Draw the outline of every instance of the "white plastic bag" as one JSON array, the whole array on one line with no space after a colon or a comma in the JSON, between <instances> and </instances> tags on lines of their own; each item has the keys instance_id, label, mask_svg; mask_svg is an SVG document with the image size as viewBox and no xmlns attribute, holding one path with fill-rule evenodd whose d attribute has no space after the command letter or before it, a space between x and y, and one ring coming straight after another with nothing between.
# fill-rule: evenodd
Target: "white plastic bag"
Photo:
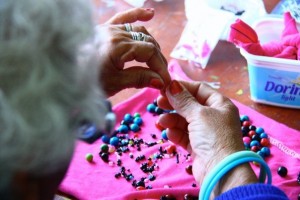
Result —
<instances>
[{"instance_id":1,"label":"white plastic bag","mask_svg":"<svg viewBox=\"0 0 300 200\"><path fill-rule=\"evenodd\" d=\"M237 18L241 18L245 22L250 24L258 18L266 14L265 8L262 0L185 0L185 8L187 19L188 21L179 41L171 53L171 57L178 59L187 60L200 67L205 68L209 60L211 54L219 40L226 40L228 36L230 24L234 22Z\"/></svg>"}]
</instances>

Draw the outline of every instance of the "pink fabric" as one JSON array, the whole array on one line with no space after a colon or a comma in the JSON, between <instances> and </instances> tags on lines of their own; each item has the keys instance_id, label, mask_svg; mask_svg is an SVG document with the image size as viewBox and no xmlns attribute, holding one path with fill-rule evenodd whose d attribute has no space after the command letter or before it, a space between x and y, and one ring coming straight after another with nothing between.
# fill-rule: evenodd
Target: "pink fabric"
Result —
<instances>
[{"instance_id":1,"label":"pink fabric","mask_svg":"<svg viewBox=\"0 0 300 200\"><path fill-rule=\"evenodd\" d=\"M177 149L179 156L179 164L176 157L164 158L158 161L159 170L155 172L156 180L146 183L146 185L152 185L153 189L137 191L132 185L123 178L115 179L114 174L120 170L118 166L110 166L102 161L98 155L100 146L103 143L99 140L92 144L87 144L78 140L71 165L64 180L60 186L61 191L83 200L95 200L100 199L111 200L134 199L159 199L161 195L171 194L179 199L183 199L184 194L191 194L197 196L199 191L199 186L191 187L195 182L192 175L188 174L185 169L191 162L185 158L187 152L178 146ZM271 146L271 156L266 160L271 168L273 176L273 184L279 187L288 195L290 199L296 199L300 192L300 188L296 180L300 169L300 148L299 144L300 132L277 122L257 112L246 106L234 101L238 107L241 115L248 115L255 126L264 128L266 133L270 136ZM153 89L144 89L131 98L114 107L114 111L118 117L118 125L125 113L132 113L139 112L142 116L144 123L141 130L137 135L146 142L161 140L161 133L155 126L156 116L146 111L146 106L154 100L160 93ZM139 168L139 164L126 153L121 156L121 160L126 169L130 169L136 179L147 176ZM132 150L134 157L143 154L147 157L157 152L160 145L164 148L170 145L170 142L166 142L150 147L142 147L141 151ZM190 80L184 74L177 62L172 61L169 66L170 73L177 79ZM281 165L287 167L288 171L288 176L283 178L276 174L277 169ZM85 153L94 153L94 163L90 163L85 160ZM116 155L111 155L110 159L116 161ZM151 137L151 134L156 134L157 138L156 140ZM253 166L258 175L258 166ZM164 187L169 185L169 188Z\"/></svg>"},{"instance_id":2,"label":"pink fabric","mask_svg":"<svg viewBox=\"0 0 300 200\"><path fill-rule=\"evenodd\" d=\"M229 41L234 43L248 52L248 53L261 56L266 56L271 57L291 59L298 60L300 59L300 36L298 31L296 22L288 11L284 15L284 29L282 32L280 41L272 41L266 44L262 44L258 41L252 40L245 40L245 38L257 38L257 34L251 27L240 20L237 21L231 25L231 30L229 36Z\"/></svg>"}]
</instances>

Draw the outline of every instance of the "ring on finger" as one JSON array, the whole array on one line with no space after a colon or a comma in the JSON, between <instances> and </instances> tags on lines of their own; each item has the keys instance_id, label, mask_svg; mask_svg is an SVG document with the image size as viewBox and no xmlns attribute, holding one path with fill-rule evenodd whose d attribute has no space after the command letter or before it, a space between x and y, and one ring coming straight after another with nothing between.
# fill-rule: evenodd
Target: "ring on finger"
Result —
<instances>
[{"instance_id":1,"label":"ring on finger","mask_svg":"<svg viewBox=\"0 0 300 200\"><path fill-rule=\"evenodd\" d=\"M141 32L130 32L133 40L140 41L146 41L149 36Z\"/></svg>"},{"instance_id":2,"label":"ring on finger","mask_svg":"<svg viewBox=\"0 0 300 200\"><path fill-rule=\"evenodd\" d=\"M128 32L132 32L133 30L132 25L129 23L125 23L124 26L125 26L125 30Z\"/></svg>"}]
</instances>

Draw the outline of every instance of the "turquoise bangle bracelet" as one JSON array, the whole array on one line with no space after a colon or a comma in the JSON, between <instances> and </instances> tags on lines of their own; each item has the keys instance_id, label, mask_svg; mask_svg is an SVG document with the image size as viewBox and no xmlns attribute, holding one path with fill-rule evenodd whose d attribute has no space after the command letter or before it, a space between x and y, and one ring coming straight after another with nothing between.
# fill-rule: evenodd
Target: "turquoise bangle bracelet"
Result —
<instances>
[{"instance_id":1,"label":"turquoise bangle bracelet","mask_svg":"<svg viewBox=\"0 0 300 200\"><path fill-rule=\"evenodd\" d=\"M266 183L271 184L272 182L272 175L269 167L266 162L262 159L263 158L254 152L250 151L241 151L230 155L224 159L214 167L208 175L204 180L201 186L201 189L199 195L199 200L209 200L212 191L219 180L227 173L232 169L237 166L244 163L251 162L256 162L260 164L260 168L259 181L263 183L264 183L266 178L266 173L268 178Z\"/></svg>"}]
</instances>

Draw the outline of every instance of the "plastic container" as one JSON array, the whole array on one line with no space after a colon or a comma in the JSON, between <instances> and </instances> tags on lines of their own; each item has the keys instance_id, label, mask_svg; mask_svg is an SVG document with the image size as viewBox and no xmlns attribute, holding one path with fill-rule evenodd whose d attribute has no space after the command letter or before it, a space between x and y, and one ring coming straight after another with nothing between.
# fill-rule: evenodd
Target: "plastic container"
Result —
<instances>
[{"instance_id":1,"label":"plastic container","mask_svg":"<svg viewBox=\"0 0 300 200\"><path fill-rule=\"evenodd\" d=\"M246 58L248 67L251 99L256 102L277 106L293 108L296 108L300 109L300 60L294 60L261 56L251 55L241 48L241 54ZM262 44L271 41L279 41L281 33L284 27L283 19L279 18L265 18L258 21L252 26L257 33L259 39ZM299 25L297 30L300 30Z\"/></svg>"}]
</instances>

